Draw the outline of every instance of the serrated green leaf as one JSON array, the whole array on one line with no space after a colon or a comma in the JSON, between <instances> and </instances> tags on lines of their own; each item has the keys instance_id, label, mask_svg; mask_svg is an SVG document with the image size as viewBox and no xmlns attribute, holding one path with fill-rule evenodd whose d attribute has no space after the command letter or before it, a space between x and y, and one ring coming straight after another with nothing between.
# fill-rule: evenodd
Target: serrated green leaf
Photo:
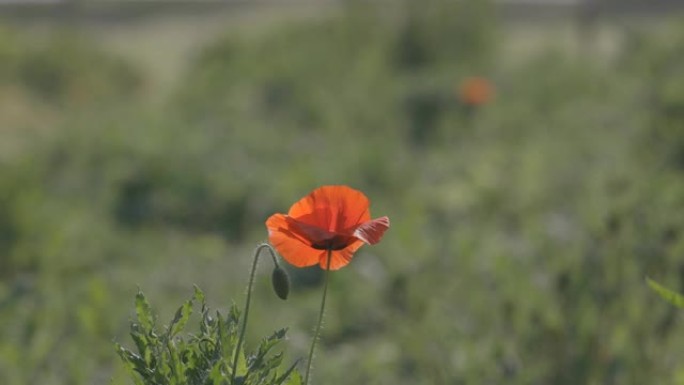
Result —
<instances>
[{"instance_id":1,"label":"serrated green leaf","mask_svg":"<svg viewBox=\"0 0 684 385\"><path fill-rule=\"evenodd\" d=\"M295 369L301 359L297 359L293 364L286 372L274 381L274 385L280 385L284 383L284 381L291 377L291 373L294 376L299 374ZM290 382L286 383L289 384Z\"/></svg>"},{"instance_id":2,"label":"serrated green leaf","mask_svg":"<svg viewBox=\"0 0 684 385\"><path fill-rule=\"evenodd\" d=\"M155 322L153 313L151 308L144 295L140 290L136 295L135 304L136 312L138 321L143 330L144 333L147 334L151 333L154 329Z\"/></svg>"},{"instance_id":3,"label":"serrated green leaf","mask_svg":"<svg viewBox=\"0 0 684 385\"><path fill-rule=\"evenodd\" d=\"M284 328L276 331L270 336L267 338L262 340L259 346L257 351L257 355L261 356L265 356L268 352L272 348L285 337L288 328Z\"/></svg>"},{"instance_id":4,"label":"serrated green leaf","mask_svg":"<svg viewBox=\"0 0 684 385\"><path fill-rule=\"evenodd\" d=\"M229 326L233 325L237 326L239 321L240 316L240 312L236 304L234 303L233 303L229 312L227 319Z\"/></svg>"},{"instance_id":5,"label":"serrated green leaf","mask_svg":"<svg viewBox=\"0 0 684 385\"><path fill-rule=\"evenodd\" d=\"M144 359L138 355L125 348L116 342L115 346L117 353L125 364L126 367L130 370L137 370L139 371L145 367Z\"/></svg>"},{"instance_id":6,"label":"serrated green leaf","mask_svg":"<svg viewBox=\"0 0 684 385\"><path fill-rule=\"evenodd\" d=\"M647 277L646 280L648 285L661 297L673 305L680 308L684 308L684 296L665 287Z\"/></svg>"},{"instance_id":7,"label":"serrated green leaf","mask_svg":"<svg viewBox=\"0 0 684 385\"><path fill-rule=\"evenodd\" d=\"M282 340L285 336L287 332L288 328L281 328L273 333L271 337L273 339Z\"/></svg>"},{"instance_id":8,"label":"serrated green leaf","mask_svg":"<svg viewBox=\"0 0 684 385\"><path fill-rule=\"evenodd\" d=\"M173 340L168 340L167 343L168 364L170 373L173 373L172 381L179 384L183 382L184 374L184 366L180 356L179 350Z\"/></svg>"},{"instance_id":9,"label":"serrated green leaf","mask_svg":"<svg viewBox=\"0 0 684 385\"><path fill-rule=\"evenodd\" d=\"M222 372L221 369L221 362L216 362L210 371L209 377L208 379L212 382L209 382L213 385L217 385L222 384L225 377Z\"/></svg>"},{"instance_id":10,"label":"serrated green leaf","mask_svg":"<svg viewBox=\"0 0 684 385\"><path fill-rule=\"evenodd\" d=\"M197 285L193 285L194 291L193 300L197 301L201 306L202 307L202 311L204 311L206 307L205 296L203 292Z\"/></svg>"},{"instance_id":11,"label":"serrated green leaf","mask_svg":"<svg viewBox=\"0 0 684 385\"><path fill-rule=\"evenodd\" d=\"M183 329L192 313L192 300L188 300L180 307L178 309L170 326L168 330L167 338L171 338Z\"/></svg>"},{"instance_id":12,"label":"serrated green leaf","mask_svg":"<svg viewBox=\"0 0 684 385\"><path fill-rule=\"evenodd\" d=\"M212 318L209 314L209 310L207 308L203 308L202 313L200 324L200 332L202 336L205 336L211 332L216 324L216 320ZM219 314L218 320L221 320Z\"/></svg>"},{"instance_id":13,"label":"serrated green leaf","mask_svg":"<svg viewBox=\"0 0 684 385\"><path fill-rule=\"evenodd\" d=\"M238 376L243 376L247 374L248 370L247 361L243 350L242 349L239 353L237 365L236 372Z\"/></svg>"},{"instance_id":14,"label":"serrated green leaf","mask_svg":"<svg viewBox=\"0 0 684 385\"><path fill-rule=\"evenodd\" d=\"M137 348L139 353L142 354L147 351L150 344L149 340L145 334L141 332L139 324L133 323L131 325L131 330L130 334Z\"/></svg>"},{"instance_id":15,"label":"serrated green leaf","mask_svg":"<svg viewBox=\"0 0 684 385\"><path fill-rule=\"evenodd\" d=\"M288 381L283 385L303 385L303 380L299 372L298 371L294 371L289 377Z\"/></svg>"},{"instance_id":16,"label":"serrated green leaf","mask_svg":"<svg viewBox=\"0 0 684 385\"><path fill-rule=\"evenodd\" d=\"M255 354L251 355L248 360L248 368L247 377L252 376L256 376L257 383L261 383L265 381L271 371L279 367L282 362L282 353L275 354L269 356L270 350L279 342L283 339L286 333L287 329L280 329L267 338L263 339L260 343Z\"/></svg>"},{"instance_id":17,"label":"serrated green leaf","mask_svg":"<svg viewBox=\"0 0 684 385\"><path fill-rule=\"evenodd\" d=\"M231 368L233 357L238 357L235 381L234 385L283 385L291 382L296 385L301 376L297 374L293 381L291 378L296 371L296 363L282 373L279 369L283 363L283 352L273 352L273 347L285 337L286 329L278 330L262 340L253 353L247 354L243 345L239 351L235 351L241 317L237 307L234 303L225 318L217 311L215 317L208 315L212 312L205 306L198 321L200 332L197 336L184 331L193 311L192 307L196 302L205 300L203 293L196 287L194 296L178 308L165 333L161 334L155 330L157 318L143 294L139 291L135 303L138 320L131 324L131 335L139 352L130 351L118 344L115 345L118 354L133 377L133 382L137 385L163 384L170 385L227 385L232 377Z\"/></svg>"},{"instance_id":18,"label":"serrated green leaf","mask_svg":"<svg viewBox=\"0 0 684 385\"><path fill-rule=\"evenodd\" d=\"M134 365L137 363L142 362L142 358L134 353L122 347L121 345L117 344L116 346L117 352L124 362L129 363Z\"/></svg>"}]
</instances>

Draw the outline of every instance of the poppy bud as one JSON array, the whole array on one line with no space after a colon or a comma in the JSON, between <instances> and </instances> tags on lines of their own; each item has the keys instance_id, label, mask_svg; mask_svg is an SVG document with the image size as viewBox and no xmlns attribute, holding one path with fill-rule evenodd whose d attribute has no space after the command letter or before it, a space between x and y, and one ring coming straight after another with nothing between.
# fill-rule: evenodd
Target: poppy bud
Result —
<instances>
[{"instance_id":1,"label":"poppy bud","mask_svg":"<svg viewBox=\"0 0 684 385\"><path fill-rule=\"evenodd\" d=\"M289 276L285 270L278 266L276 266L272 274L272 284L275 292L280 299L286 300L289 294L290 282Z\"/></svg>"}]
</instances>

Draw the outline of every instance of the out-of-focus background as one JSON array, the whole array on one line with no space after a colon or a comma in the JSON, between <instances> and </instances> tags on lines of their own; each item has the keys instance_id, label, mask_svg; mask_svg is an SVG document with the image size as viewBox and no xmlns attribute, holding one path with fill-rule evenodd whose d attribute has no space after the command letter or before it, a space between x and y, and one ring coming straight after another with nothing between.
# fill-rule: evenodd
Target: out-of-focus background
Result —
<instances>
[{"instance_id":1,"label":"out-of-focus background","mask_svg":"<svg viewBox=\"0 0 684 385\"><path fill-rule=\"evenodd\" d=\"M0 3L0 384L130 384L114 351L113 340L131 346L127 333L135 292L142 289L165 321L198 284L206 293L211 306L224 310L234 301L241 306L253 247L267 236L263 222L321 184L348 184L367 193L374 216L389 215L393 225L379 245L362 248L348 267L333 274L323 335L315 364L315 384L684 384L684 327L681 314L645 288L647 275L676 290L684 291L684 20L679 16L681 2L615 1L385 1L125 2L83 1ZM320 301L320 270L290 270L295 286L287 303L275 298L269 286L270 268L265 261L259 270L247 344L283 326L290 327L287 360L305 356Z\"/></svg>"}]
</instances>

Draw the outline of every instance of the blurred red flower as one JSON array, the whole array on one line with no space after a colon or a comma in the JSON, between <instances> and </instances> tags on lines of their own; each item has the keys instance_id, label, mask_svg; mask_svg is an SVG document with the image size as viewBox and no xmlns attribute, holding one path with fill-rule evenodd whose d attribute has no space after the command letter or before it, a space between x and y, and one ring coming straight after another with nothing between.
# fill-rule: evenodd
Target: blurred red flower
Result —
<instances>
[{"instance_id":1,"label":"blurred red flower","mask_svg":"<svg viewBox=\"0 0 684 385\"><path fill-rule=\"evenodd\" d=\"M369 209L369 199L361 192L346 186L322 186L292 205L287 215L278 213L271 216L266 222L270 242L287 262L295 266L302 267L319 264L321 268L326 269L328 250L331 250L330 270L337 270L350 262L354 253L364 244L377 244L390 225L389 217L385 216L371 220Z\"/></svg>"},{"instance_id":2,"label":"blurred red flower","mask_svg":"<svg viewBox=\"0 0 684 385\"><path fill-rule=\"evenodd\" d=\"M467 77L461 84L458 91L460 101L467 105L476 106L483 105L491 101L494 95L494 87L488 79L481 77Z\"/></svg>"}]
</instances>

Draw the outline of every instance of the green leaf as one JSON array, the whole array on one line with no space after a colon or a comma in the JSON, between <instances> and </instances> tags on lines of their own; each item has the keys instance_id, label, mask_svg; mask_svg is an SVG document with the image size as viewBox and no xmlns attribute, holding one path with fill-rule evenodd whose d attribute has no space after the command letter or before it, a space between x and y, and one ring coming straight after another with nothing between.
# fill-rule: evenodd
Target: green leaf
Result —
<instances>
[{"instance_id":1,"label":"green leaf","mask_svg":"<svg viewBox=\"0 0 684 385\"><path fill-rule=\"evenodd\" d=\"M171 324L170 324L167 337L170 338L174 336L184 328L189 318L192 313L192 300L188 300L177 310Z\"/></svg>"},{"instance_id":2,"label":"green leaf","mask_svg":"<svg viewBox=\"0 0 684 385\"><path fill-rule=\"evenodd\" d=\"M138 350L142 354L148 350L148 346L151 344L145 333L140 329L140 325L136 323L132 323L130 327L131 331L130 334Z\"/></svg>"},{"instance_id":3,"label":"green leaf","mask_svg":"<svg viewBox=\"0 0 684 385\"><path fill-rule=\"evenodd\" d=\"M202 311L204 312L206 307L205 298L205 296L203 292L197 285L193 285L194 289L193 301L194 300L198 302L199 302L202 307Z\"/></svg>"},{"instance_id":4,"label":"green leaf","mask_svg":"<svg viewBox=\"0 0 684 385\"><path fill-rule=\"evenodd\" d=\"M299 372L295 371L290 375L289 380L283 385L303 385L303 380Z\"/></svg>"},{"instance_id":5,"label":"green leaf","mask_svg":"<svg viewBox=\"0 0 684 385\"><path fill-rule=\"evenodd\" d=\"M302 359L297 359L293 364L286 372L277 379L275 380L274 384L277 385L281 385L289 377L290 379L287 384L290 384L291 378L294 377L295 376L299 376L299 372L293 372L300 361ZM292 377L291 377L290 376L292 373ZM301 381L301 376L300 379Z\"/></svg>"},{"instance_id":6,"label":"green leaf","mask_svg":"<svg viewBox=\"0 0 684 385\"><path fill-rule=\"evenodd\" d=\"M264 360L266 356L273 347L284 338L288 329L284 328L275 332L267 338L262 340L258 346L256 354L252 357L250 357L249 368L251 370L263 366L265 361Z\"/></svg>"},{"instance_id":7,"label":"green leaf","mask_svg":"<svg viewBox=\"0 0 684 385\"><path fill-rule=\"evenodd\" d=\"M661 297L673 305L680 308L684 308L684 296L669 289L663 286L647 277L646 276L646 280L649 286Z\"/></svg>"},{"instance_id":8,"label":"green leaf","mask_svg":"<svg viewBox=\"0 0 684 385\"><path fill-rule=\"evenodd\" d=\"M228 314L227 319L229 322L229 326L233 327L237 327L239 320L240 316L240 312L236 304L234 303L233 303Z\"/></svg>"},{"instance_id":9,"label":"green leaf","mask_svg":"<svg viewBox=\"0 0 684 385\"><path fill-rule=\"evenodd\" d=\"M202 311L202 315L200 323L200 331L202 336L205 336L211 333L211 332L215 327L217 323L217 319L220 320L220 314L216 314L219 316L216 318L218 319L212 318L209 314L209 309L203 307Z\"/></svg>"},{"instance_id":10,"label":"green leaf","mask_svg":"<svg viewBox=\"0 0 684 385\"><path fill-rule=\"evenodd\" d=\"M211 380L210 384L214 384L216 385L224 383L223 379L224 381L225 377L221 370L221 362L216 362L213 366L210 371L209 376L209 380Z\"/></svg>"},{"instance_id":11,"label":"green leaf","mask_svg":"<svg viewBox=\"0 0 684 385\"><path fill-rule=\"evenodd\" d=\"M155 322L153 313L151 308L144 295L141 291L138 291L137 295L136 293L135 305L138 321L143 330L143 332L147 334L153 331Z\"/></svg>"},{"instance_id":12,"label":"green leaf","mask_svg":"<svg viewBox=\"0 0 684 385\"><path fill-rule=\"evenodd\" d=\"M143 359L138 355L132 352L117 343L116 342L115 347L118 354L124 362L126 366L129 370L136 370L140 371L140 370L145 368L145 363Z\"/></svg>"},{"instance_id":13,"label":"green leaf","mask_svg":"<svg viewBox=\"0 0 684 385\"><path fill-rule=\"evenodd\" d=\"M186 329L192 315L194 304L204 301L204 294L196 286L194 296L179 307L164 333L159 333L155 330L157 318L143 294L139 291L135 300L135 310L139 319L131 323L131 336L138 352L130 351L119 344L115 345L118 354L131 375L136 385L151 384L166 385L228 385L231 374L233 358L237 354L238 358L234 385L301 385L301 378L295 368L297 364L283 368L283 353L274 351L274 347L285 338L286 329L280 329L263 339L254 351L246 353L244 345L238 352L236 346L239 329L240 314L235 303L230 309L227 317L216 311L215 317L209 308L204 305L199 320L199 334L188 333Z\"/></svg>"},{"instance_id":14,"label":"green leaf","mask_svg":"<svg viewBox=\"0 0 684 385\"><path fill-rule=\"evenodd\" d=\"M241 351L237 354L239 354L238 359L236 370L236 375L239 376L244 376L247 374L248 370L247 361L245 357L244 350L243 351L241 347Z\"/></svg>"}]
</instances>

